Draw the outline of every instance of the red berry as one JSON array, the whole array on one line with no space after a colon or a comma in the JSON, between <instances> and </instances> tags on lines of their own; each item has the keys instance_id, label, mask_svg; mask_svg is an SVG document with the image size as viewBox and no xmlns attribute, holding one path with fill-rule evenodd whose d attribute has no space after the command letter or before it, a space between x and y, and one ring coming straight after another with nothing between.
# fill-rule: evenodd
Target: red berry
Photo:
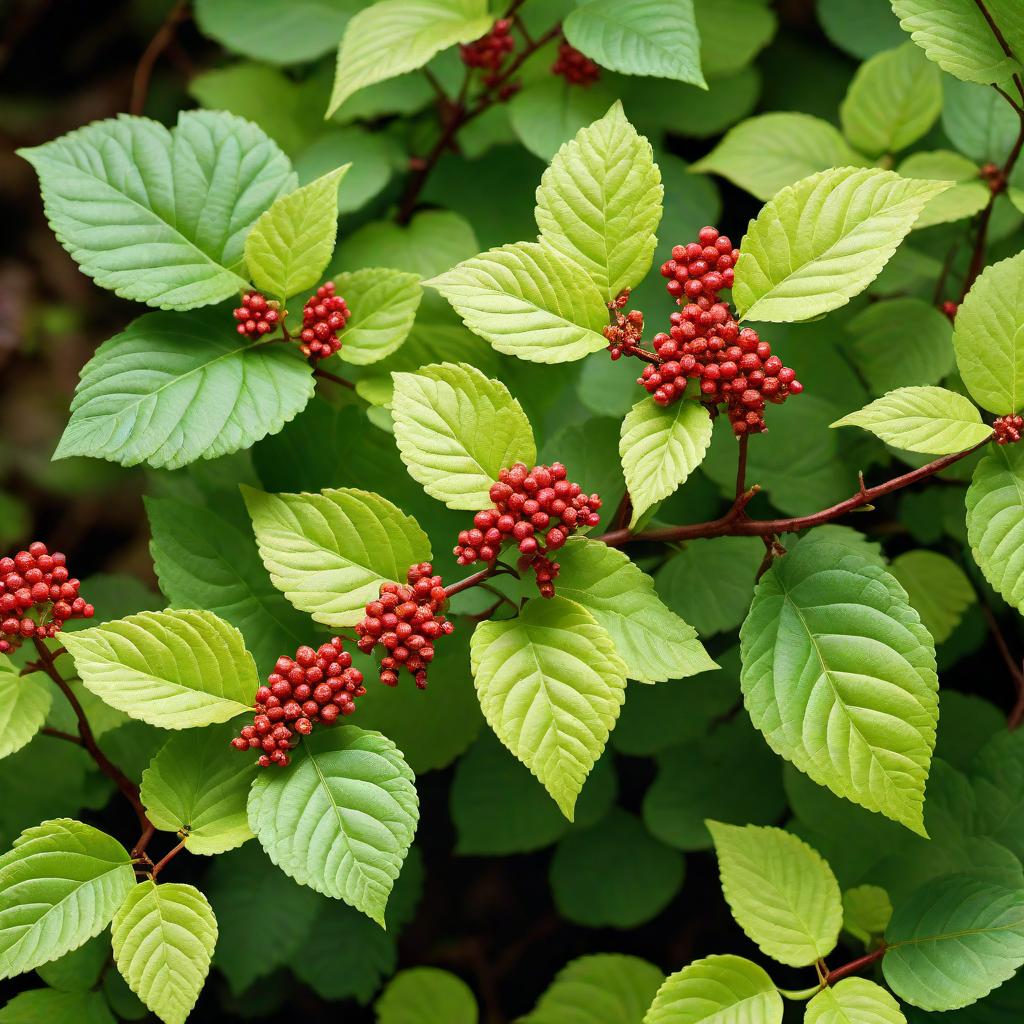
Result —
<instances>
[{"instance_id":1,"label":"red berry","mask_svg":"<svg viewBox=\"0 0 1024 1024\"><path fill-rule=\"evenodd\" d=\"M303 308L303 325L299 336L301 352L312 360L319 360L327 357L340 350L341 342L338 336L351 315L344 299L336 295L334 282L329 281L318 288L315 294L308 299Z\"/></svg>"},{"instance_id":2,"label":"red berry","mask_svg":"<svg viewBox=\"0 0 1024 1024\"><path fill-rule=\"evenodd\" d=\"M601 67L563 40L559 47L557 59L551 69L553 74L563 77L569 84L589 87L601 78Z\"/></svg>"}]
</instances>

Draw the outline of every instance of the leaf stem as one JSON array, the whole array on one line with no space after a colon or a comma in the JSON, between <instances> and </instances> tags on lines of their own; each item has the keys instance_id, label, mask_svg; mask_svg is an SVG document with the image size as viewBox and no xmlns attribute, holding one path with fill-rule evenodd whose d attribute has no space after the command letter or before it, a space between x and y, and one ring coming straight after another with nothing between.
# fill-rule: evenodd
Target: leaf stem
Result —
<instances>
[{"instance_id":1,"label":"leaf stem","mask_svg":"<svg viewBox=\"0 0 1024 1024\"><path fill-rule=\"evenodd\" d=\"M167 864L185 848L185 840L182 840L162 858L154 864L150 873L151 878L155 882L159 874Z\"/></svg>"},{"instance_id":2,"label":"leaf stem","mask_svg":"<svg viewBox=\"0 0 1024 1024\"><path fill-rule=\"evenodd\" d=\"M178 0L169 11L164 21L141 56L134 74L129 109L131 114L140 115L144 112L152 70L158 58L172 41L178 25L188 16L188 0Z\"/></svg>"},{"instance_id":3,"label":"leaf stem","mask_svg":"<svg viewBox=\"0 0 1024 1024\"><path fill-rule=\"evenodd\" d=\"M314 368L313 373L314 377L327 380L351 390L355 390L355 384L348 380L323 369L319 368Z\"/></svg>"},{"instance_id":4,"label":"leaf stem","mask_svg":"<svg viewBox=\"0 0 1024 1024\"><path fill-rule=\"evenodd\" d=\"M846 977L859 971L875 963L883 958L887 950L887 946L883 943L874 950L838 968L828 971L825 977L825 985L832 985Z\"/></svg>"}]
</instances>

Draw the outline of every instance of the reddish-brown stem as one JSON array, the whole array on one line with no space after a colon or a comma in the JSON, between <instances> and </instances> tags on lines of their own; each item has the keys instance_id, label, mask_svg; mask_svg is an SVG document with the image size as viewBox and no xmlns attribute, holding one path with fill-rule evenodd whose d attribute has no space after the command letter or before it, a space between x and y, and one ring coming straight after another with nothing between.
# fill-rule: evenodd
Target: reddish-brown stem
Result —
<instances>
[{"instance_id":1,"label":"reddish-brown stem","mask_svg":"<svg viewBox=\"0 0 1024 1024\"><path fill-rule=\"evenodd\" d=\"M161 54L171 42L178 25L186 18L188 10L188 0L178 0L168 13L163 23L154 36L139 60L133 79L130 107L130 114L141 115L144 111L153 67Z\"/></svg>"},{"instance_id":2,"label":"reddish-brown stem","mask_svg":"<svg viewBox=\"0 0 1024 1024\"><path fill-rule=\"evenodd\" d=\"M81 743L102 772L115 784L132 806L144 832L151 826L139 796L139 787L114 765L98 746L84 710L76 695L55 664L55 659L42 639L34 638L35 645L39 656L39 665L60 689L71 706L76 716Z\"/></svg>"},{"instance_id":3,"label":"reddish-brown stem","mask_svg":"<svg viewBox=\"0 0 1024 1024\"><path fill-rule=\"evenodd\" d=\"M986 601L982 600L981 607L991 634L1014 683L1016 696L1014 705L1007 717L1007 726L1012 730L1018 728L1024 718L1024 667L1014 658L1004 634L994 613Z\"/></svg>"},{"instance_id":4,"label":"reddish-brown stem","mask_svg":"<svg viewBox=\"0 0 1024 1024\"><path fill-rule=\"evenodd\" d=\"M746 490L745 484L749 442L749 435L745 434L738 439L738 451L737 470L735 490L735 502L738 503Z\"/></svg>"},{"instance_id":5,"label":"reddish-brown stem","mask_svg":"<svg viewBox=\"0 0 1024 1024\"><path fill-rule=\"evenodd\" d=\"M496 565L491 565L445 588L446 596L450 598L455 595L480 584L496 573L497 569Z\"/></svg>"},{"instance_id":6,"label":"reddish-brown stem","mask_svg":"<svg viewBox=\"0 0 1024 1024\"><path fill-rule=\"evenodd\" d=\"M82 739L78 736L48 727L44 727L40 730L40 734L55 738L81 746L83 745Z\"/></svg>"},{"instance_id":7,"label":"reddish-brown stem","mask_svg":"<svg viewBox=\"0 0 1024 1024\"><path fill-rule=\"evenodd\" d=\"M743 492L724 516L709 522L661 528L634 534L627 529L614 530L595 538L611 546L618 546L633 541L674 542L724 536L775 536L829 523L888 494L933 476L975 451L991 439L986 440L964 451L945 456L917 469L870 488L861 485L854 495L842 502L813 514L804 516L764 520L748 518L744 512L745 506L757 491L757 485Z\"/></svg>"},{"instance_id":8,"label":"reddish-brown stem","mask_svg":"<svg viewBox=\"0 0 1024 1024\"><path fill-rule=\"evenodd\" d=\"M869 953L835 969L827 972L824 980L827 985L832 985L850 975L858 972L882 959L886 951L886 946L883 944Z\"/></svg>"},{"instance_id":9,"label":"reddish-brown stem","mask_svg":"<svg viewBox=\"0 0 1024 1024\"><path fill-rule=\"evenodd\" d=\"M173 858L185 848L185 842L183 839L163 857L155 863L150 873L151 878L156 881L157 877L162 870Z\"/></svg>"},{"instance_id":10,"label":"reddish-brown stem","mask_svg":"<svg viewBox=\"0 0 1024 1024\"><path fill-rule=\"evenodd\" d=\"M612 530L624 528L629 523L633 508L631 496L627 488L624 493L617 509L611 521L610 525Z\"/></svg>"},{"instance_id":11,"label":"reddish-brown stem","mask_svg":"<svg viewBox=\"0 0 1024 1024\"><path fill-rule=\"evenodd\" d=\"M148 861L145 857L145 850L155 833L155 827L150 822L144 829L139 839L136 843L131 852L132 858L144 858Z\"/></svg>"},{"instance_id":12,"label":"reddish-brown stem","mask_svg":"<svg viewBox=\"0 0 1024 1024\"><path fill-rule=\"evenodd\" d=\"M320 368L314 368L313 373L314 377L327 380L344 387L353 390L356 388L353 382Z\"/></svg>"}]
</instances>

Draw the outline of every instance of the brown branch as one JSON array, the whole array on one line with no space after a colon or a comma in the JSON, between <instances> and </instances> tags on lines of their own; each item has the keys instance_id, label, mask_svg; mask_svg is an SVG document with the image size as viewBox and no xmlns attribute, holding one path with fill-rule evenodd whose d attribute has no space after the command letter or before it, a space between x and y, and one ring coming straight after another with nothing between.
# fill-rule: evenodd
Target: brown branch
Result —
<instances>
[{"instance_id":1,"label":"brown branch","mask_svg":"<svg viewBox=\"0 0 1024 1024\"><path fill-rule=\"evenodd\" d=\"M873 964L882 959L886 951L886 946L883 944L871 952L825 974L824 980L826 985L832 985L844 978L861 970Z\"/></svg>"},{"instance_id":2,"label":"brown branch","mask_svg":"<svg viewBox=\"0 0 1024 1024\"><path fill-rule=\"evenodd\" d=\"M735 502L738 503L745 492L746 488L745 484L749 442L749 434L743 434L738 441L738 455L737 470L735 492Z\"/></svg>"},{"instance_id":3,"label":"brown branch","mask_svg":"<svg viewBox=\"0 0 1024 1024\"><path fill-rule=\"evenodd\" d=\"M353 382L320 368L313 369L313 376L317 378L328 380L334 383L349 389L354 390L355 386Z\"/></svg>"},{"instance_id":4,"label":"brown branch","mask_svg":"<svg viewBox=\"0 0 1024 1024\"><path fill-rule=\"evenodd\" d=\"M44 727L39 730L40 734L63 740L63 741L70 742L79 746L84 746L81 737L49 727Z\"/></svg>"},{"instance_id":5,"label":"brown branch","mask_svg":"<svg viewBox=\"0 0 1024 1024\"><path fill-rule=\"evenodd\" d=\"M188 16L188 0L178 0L171 9L139 60L133 79L129 111L135 115L141 115L145 107L153 67L162 53L171 42L179 24Z\"/></svg>"},{"instance_id":6,"label":"brown branch","mask_svg":"<svg viewBox=\"0 0 1024 1024\"><path fill-rule=\"evenodd\" d=\"M480 584L492 576L500 573L504 567L500 567L495 563L445 588L447 599L455 595Z\"/></svg>"},{"instance_id":7,"label":"brown branch","mask_svg":"<svg viewBox=\"0 0 1024 1024\"><path fill-rule=\"evenodd\" d=\"M935 475L988 443L991 438L963 451L942 457L917 469L870 488L865 487L862 480L857 492L846 500L811 515L766 520L752 519L745 515L744 508L758 490L756 485L741 494L727 513L718 519L701 523L661 528L634 534L627 529L614 530L595 538L613 547L634 541L675 542L703 538L726 536L775 536L829 523L859 508L872 504L876 499Z\"/></svg>"},{"instance_id":8,"label":"brown branch","mask_svg":"<svg viewBox=\"0 0 1024 1024\"><path fill-rule=\"evenodd\" d=\"M182 840L162 858L154 864L150 872L150 876L155 882L158 875L169 862L180 852L185 848L185 840Z\"/></svg>"},{"instance_id":9,"label":"brown branch","mask_svg":"<svg viewBox=\"0 0 1024 1024\"><path fill-rule=\"evenodd\" d=\"M1024 718L1024 670L1014 657L996 616L986 600L982 599L979 603L994 641L1014 683L1016 696L1015 704L1007 716L1007 726L1012 730L1020 726Z\"/></svg>"}]
</instances>

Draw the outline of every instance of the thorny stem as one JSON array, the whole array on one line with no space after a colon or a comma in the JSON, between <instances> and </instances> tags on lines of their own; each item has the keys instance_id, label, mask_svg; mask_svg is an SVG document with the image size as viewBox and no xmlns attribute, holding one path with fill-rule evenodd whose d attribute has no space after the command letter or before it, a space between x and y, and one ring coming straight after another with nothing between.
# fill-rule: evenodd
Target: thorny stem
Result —
<instances>
[{"instance_id":1,"label":"thorny stem","mask_svg":"<svg viewBox=\"0 0 1024 1024\"><path fill-rule=\"evenodd\" d=\"M173 40L177 27L188 16L188 0L178 0L171 9L139 60L133 79L129 110L132 115L140 115L144 112L152 71L156 61Z\"/></svg>"}]
</instances>

